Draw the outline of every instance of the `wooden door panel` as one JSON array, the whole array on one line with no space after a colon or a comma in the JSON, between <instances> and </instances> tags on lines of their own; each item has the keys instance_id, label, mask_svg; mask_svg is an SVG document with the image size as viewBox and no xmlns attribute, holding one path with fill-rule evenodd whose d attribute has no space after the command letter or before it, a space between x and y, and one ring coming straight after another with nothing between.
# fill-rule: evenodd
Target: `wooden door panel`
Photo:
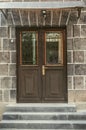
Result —
<instances>
[{"instance_id":1,"label":"wooden door panel","mask_svg":"<svg viewBox=\"0 0 86 130\"><path fill-rule=\"evenodd\" d=\"M17 28L17 53L17 80L17 91L18 89L17 96L17 101L23 103L23 102L27 103L32 102L67 102L67 75L66 67L67 63L66 58L66 50L65 33L66 35L65 29L47 28L30 28L24 27L26 28ZM44 67L44 71L43 69Z\"/></svg>"},{"instance_id":2,"label":"wooden door panel","mask_svg":"<svg viewBox=\"0 0 86 130\"><path fill-rule=\"evenodd\" d=\"M30 102L39 101L41 96L40 93L41 95L40 91L41 87L40 89L40 81L38 82L40 75L39 77L39 72L38 68L33 68L35 69L31 68L33 69L30 68L30 69L23 67L23 70L21 66L20 73L20 83L19 83L21 87L19 87L19 90L18 90L20 94L20 100L19 98L20 101L18 102L24 102L22 101L28 102L26 101Z\"/></svg>"},{"instance_id":3,"label":"wooden door panel","mask_svg":"<svg viewBox=\"0 0 86 130\"><path fill-rule=\"evenodd\" d=\"M64 101L65 100L65 96L64 85L65 85L63 81L64 81L64 78L63 69L46 69L45 81L44 96L44 100L47 101Z\"/></svg>"}]
</instances>

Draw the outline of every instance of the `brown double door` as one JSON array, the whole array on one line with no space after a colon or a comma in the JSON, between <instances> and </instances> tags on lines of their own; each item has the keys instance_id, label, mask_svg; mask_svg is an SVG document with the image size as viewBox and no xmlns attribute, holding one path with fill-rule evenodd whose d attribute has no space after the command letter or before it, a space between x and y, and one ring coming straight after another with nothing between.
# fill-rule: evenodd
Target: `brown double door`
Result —
<instances>
[{"instance_id":1,"label":"brown double door","mask_svg":"<svg viewBox=\"0 0 86 130\"><path fill-rule=\"evenodd\" d=\"M17 43L17 80L18 78L17 85L17 101L20 102L27 102L25 103L34 102L67 102L67 91L66 64L66 50L65 33L65 29L43 28L31 28L33 29L27 28L18 28L16 29Z\"/></svg>"}]
</instances>

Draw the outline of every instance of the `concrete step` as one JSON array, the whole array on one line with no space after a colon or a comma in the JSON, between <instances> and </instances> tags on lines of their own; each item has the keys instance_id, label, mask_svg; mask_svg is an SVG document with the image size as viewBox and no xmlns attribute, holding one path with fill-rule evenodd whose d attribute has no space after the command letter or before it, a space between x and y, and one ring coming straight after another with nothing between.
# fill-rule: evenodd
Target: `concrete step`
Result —
<instances>
[{"instance_id":1,"label":"concrete step","mask_svg":"<svg viewBox=\"0 0 86 130\"><path fill-rule=\"evenodd\" d=\"M64 113L66 112L59 113L55 112L50 113L34 112L35 113L31 112L27 113L17 112L5 112L3 115L3 120L86 120L86 113L82 113L76 112L78 113L74 112L75 113L71 112L66 113L68 112Z\"/></svg>"},{"instance_id":2,"label":"concrete step","mask_svg":"<svg viewBox=\"0 0 86 130\"><path fill-rule=\"evenodd\" d=\"M14 129L38 129L36 130L41 129L47 129L45 130L50 129L67 129L65 130L70 129L81 129L86 130L86 120L81 121L83 120L75 121L77 120L69 121L62 121L64 120L59 121L55 121L51 120L52 121L47 120L49 121L46 120L42 121L44 120L31 121L33 120L29 121L28 120L20 121L16 120L12 121L3 120L2 122L1 120L0 127L1 129L0 130L3 128L6 129L4 128L12 129L16 128Z\"/></svg>"},{"instance_id":3,"label":"concrete step","mask_svg":"<svg viewBox=\"0 0 86 130\"><path fill-rule=\"evenodd\" d=\"M66 104L62 104L58 103L60 104L54 103L51 104L49 103L46 104L46 103L41 104L39 103L34 104L36 103L33 104L20 104L8 105L6 111L7 112L75 112L76 110L76 109L75 105Z\"/></svg>"}]
</instances>

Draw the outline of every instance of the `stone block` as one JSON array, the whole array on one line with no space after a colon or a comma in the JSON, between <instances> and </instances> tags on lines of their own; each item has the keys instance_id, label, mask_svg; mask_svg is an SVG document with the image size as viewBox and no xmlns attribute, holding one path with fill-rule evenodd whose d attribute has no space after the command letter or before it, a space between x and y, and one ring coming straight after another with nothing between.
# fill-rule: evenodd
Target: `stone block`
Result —
<instances>
[{"instance_id":1,"label":"stone block","mask_svg":"<svg viewBox=\"0 0 86 130\"><path fill-rule=\"evenodd\" d=\"M8 28L6 27L0 27L0 33L1 31L0 36L0 37L4 37L2 38L7 37L8 37Z\"/></svg>"},{"instance_id":2,"label":"stone block","mask_svg":"<svg viewBox=\"0 0 86 130\"><path fill-rule=\"evenodd\" d=\"M75 74L78 75L86 75L86 64L75 64Z\"/></svg>"},{"instance_id":3,"label":"stone block","mask_svg":"<svg viewBox=\"0 0 86 130\"><path fill-rule=\"evenodd\" d=\"M71 89L72 89L72 77L68 77L67 81L68 80L67 84L68 82L68 90Z\"/></svg>"},{"instance_id":4,"label":"stone block","mask_svg":"<svg viewBox=\"0 0 86 130\"><path fill-rule=\"evenodd\" d=\"M16 77L12 77L12 88L15 89L17 88L17 81Z\"/></svg>"},{"instance_id":5,"label":"stone block","mask_svg":"<svg viewBox=\"0 0 86 130\"><path fill-rule=\"evenodd\" d=\"M86 25L82 25L81 28L81 36L86 37Z\"/></svg>"},{"instance_id":6,"label":"stone block","mask_svg":"<svg viewBox=\"0 0 86 130\"><path fill-rule=\"evenodd\" d=\"M68 101L71 102L86 102L86 90L69 90L68 93Z\"/></svg>"},{"instance_id":7,"label":"stone block","mask_svg":"<svg viewBox=\"0 0 86 130\"><path fill-rule=\"evenodd\" d=\"M74 73L74 64L68 64L67 67L67 71L68 75L73 75Z\"/></svg>"},{"instance_id":8,"label":"stone block","mask_svg":"<svg viewBox=\"0 0 86 130\"><path fill-rule=\"evenodd\" d=\"M0 52L0 63L9 63L10 61L10 53L8 52Z\"/></svg>"},{"instance_id":9,"label":"stone block","mask_svg":"<svg viewBox=\"0 0 86 130\"><path fill-rule=\"evenodd\" d=\"M16 38L15 31L15 27L11 27L11 34L10 34L12 39L15 38Z\"/></svg>"},{"instance_id":10,"label":"stone block","mask_svg":"<svg viewBox=\"0 0 86 130\"><path fill-rule=\"evenodd\" d=\"M81 12L80 18L78 22L80 24L86 24L86 12Z\"/></svg>"},{"instance_id":11,"label":"stone block","mask_svg":"<svg viewBox=\"0 0 86 130\"><path fill-rule=\"evenodd\" d=\"M86 38L74 38L73 47L74 50L86 50Z\"/></svg>"},{"instance_id":12,"label":"stone block","mask_svg":"<svg viewBox=\"0 0 86 130\"><path fill-rule=\"evenodd\" d=\"M4 94L3 97L4 95L3 99L4 97L4 102L9 102L9 98L10 92L9 90L4 90Z\"/></svg>"},{"instance_id":13,"label":"stone block","mask_svg":"<svg viewBox=\"0 0 86 130\"><path fill-rule=\"evenodd\" d=\"M13 100L15 101L16 99L16 90L10 90L10 101L14 101Z\"/></svg>"},{"instance_id":14,"label":"stone block","mask_svg":"<svg viewBox=\"0 0 86 130\"><path fill-rule=\"evenodd\" d=\"M67 39L67 50L73 50L73 39Z\"/></svg>"},{"instance_id":15,"label":"stone block","mask_svg":"<svg viewBox=\"0 0 86 130\"><path fill-rule=\"evenodd\" d=\"M12 87L12 85L11 78L9 77L4 77L2 78L1 79L1 85L2 89L8 89Z\"/></svg>"},{"instance_id":16,"label":"stone block","mask_svg":"<svg viewBox=\"0 0 86 130\"><path fill-rule=\"evenodd\" d=\"M8 18L7 16L8 24L9 25L13 25L14 23L13 24L13 19L11 13L12 12L8 12Z\"/></svg>"},{"instance_id":17,"label":"stone block","mask_svg":"<svg viewBox=\"0 0 86 130\"><path fill-rule=\"evenodd\" d=\"M84 61L86 64L86 51L84 51Z\"/></svg>"},{"instance_id":18,"label":"stone block","mask_svg":"<svg viewBox=\"0 0 86 130\"><path fill-rule=\"evenodd\" d=\"M9 67L9 76L16 76L16 65L14 64L10 64Z\"/></svg>"},{"instance_id":19,"label":"stone block","mask_svg":"<svg viewBox=\"0 0 86 130\"><path fill-rule=\"evenodd\" d=\"M11 52L11 63L16 63L16 52Z\"/></svg>"},{"instance_id":20,"label":"stone block","mask_svg":"<svg viewBox=\"0 0 86 130\"><path fill-rule=\"evenodd\" d=\"M0 76L7 76L8 74L8 64L0 64Z\"/></svg>"},{"instance_id":21,"label":"stone block","mask_svg":"<svg viewBox=\"0 0 86 130\"><path fill-rule=\"evenodd\" d=\"M75 102L75 91L73 90L68 90L68 102Z\"/></svg>"},{"instance_id":22,"label":"stone block","mask_svg":"<svg viewBox=\"0 0 86 130\"><path fill-rule=\"evenodd\" d=\"M71 11L71 12L68 23L70 25L77 24L78 19L77 18L77 11Z\"/></svg>"},{"instance_id":23,"label":"stone block","mask_svg":"<svg viewBox=\"0 0 86 130\"><path fill-rule=\"evenodd\" d=\"M74 37L80 37L80 25L74 25Z\"/></svg>"},{"instance_id":24,"label":"stone block","mask_svg":"<svg viewBox=\"0 0 86 130\"><path fill-rule=\"evenodd\" d=\"M73 37L73 25L67 25L67 37Z\"/></svg>"},{"instance_id":25,"label":"stone block","mask_svg":"<svg viewBox=\"0 0 86 130\"><path fill-rule=\"evenodd\" d=\"M84 63L84 51L74 51L73 56L73 62L76 63Z\"/></svg>"},{"instance_id":26,"label":"stone block","mask_svg":"<svg viewBox=\"0 0 86 130\"><path fill-rule=\"evenodd\" d=\"M2 102L2 93L0 96L0 102Z\"/></svg>"},{"instance_id":27,"label":"stone block","mask_svg":"<svg viewBox=\"0 0 86 130\"><path fill-rule=\"evenodd\" d=\"M84 89L84 78L80 76L81 77L74 77L73 80L74 85L74 89Z\"/></svg>"},{"instance_id":28,"label":"stone block","mask_svg":"<svg viewBox=\"0 0 86 130\"><path fill-rule=\"evenodd\" d=\"M7 24L6 18L5 18L3 14L1 14L1 26L6 26Z\"/></svg>"},{"instance_id":29,"label":"stone block","mask_svg":"<svg viewBox=\"0 0 86 130\"><path fill-rule=\"evenodd\" d=\"M69 52L68 50L67 55L67 63L72 63L72 51Z\"/></svg>"},{"instance_id":30,"label":"stone block","mask_svg":"<svg viewBox=\"0 0 86 130\"><path fill-rule=\"evenodd\" d=\"M12 39L7 40L9 39L3 39L3 50L16 50L16 44L14 39L12 43L11 41Z\"/></svg>"}]
</instances>

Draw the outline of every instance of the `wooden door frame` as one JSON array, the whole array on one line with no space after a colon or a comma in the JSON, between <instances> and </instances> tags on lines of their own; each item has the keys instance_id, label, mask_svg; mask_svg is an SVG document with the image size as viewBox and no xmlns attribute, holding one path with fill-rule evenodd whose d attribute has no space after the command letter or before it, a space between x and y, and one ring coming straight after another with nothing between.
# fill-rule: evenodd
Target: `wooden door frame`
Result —
<instances>
[{"instance_id":1,"label":"wooden door frame","mask_svg":"<svg viewBox=\"0 0 86 130\"><path fill-rule=\"evenodd\" d=\"M18 84L19 80L19 75L18 70L19 62L20 62L18 57L20 57L20 53L19 52L21 51L18 51L20 45L18 44L19 38L18 34L19 35L18 33L21 31L29 31L27 30L32 31L36 31L34 30L38 31L40 30L44 30L47 31L45 30L50 31L60 31L64 32L63 40L65 45L64 47L63 45L63 50L66 50L66 51L62 52L65 53L63 55L63 59L66 59L62 61L64 61L65 68L65 72L64 72L66 76L66 91L65 89L66 95L66 102L68 102L68 94L67 79L67 41L66 29L65 25L64 27L57 27L59 26L51 27L34 27L24 26L26 27L17 26L16 29L16 67L17 81L17 89L16 87L17 91L17 95L16 96L17 102L19 102L19 97L18 99L19 93L19 88Z\"/></svg>"}]
</instances>

